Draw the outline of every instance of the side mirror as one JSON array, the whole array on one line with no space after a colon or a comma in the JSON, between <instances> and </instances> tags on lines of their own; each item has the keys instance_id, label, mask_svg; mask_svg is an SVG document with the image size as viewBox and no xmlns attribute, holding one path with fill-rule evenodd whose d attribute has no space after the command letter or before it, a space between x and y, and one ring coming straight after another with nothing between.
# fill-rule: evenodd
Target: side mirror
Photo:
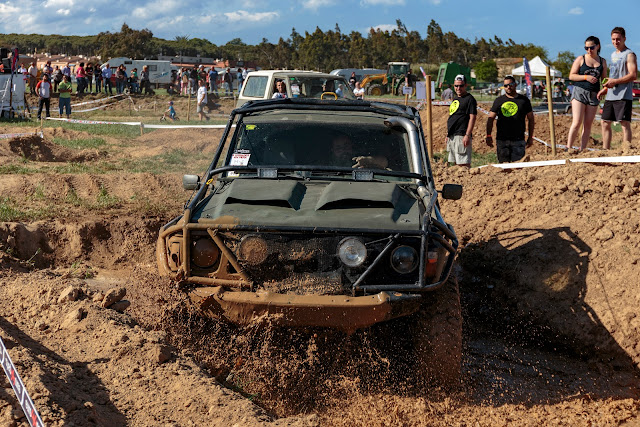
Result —
<instances>
[{"instance_id":1,"label":"side mirror","mask_svg":"<svg viewBox=\"0 0 640 427\"><path fill-rule=\"evenodd\" d=\"M185 190L189 190L194 191L199 189L200 187L200 180L199 176L195 175L185 175L184 174L182 183L183 185L183 189Z\"/></svg>"},{"instance_id":2,"label":"side mirror","mask_svg":"<svg viewBox=\"0 0 640 427\"><path fill-rule=\"evenodd\" d=\"M462 185L454 184L444 184L443 189L442 187L441 194L443 199L453 200L457 200L462 197L463 189Z\"/></svg>"}]
</instances>

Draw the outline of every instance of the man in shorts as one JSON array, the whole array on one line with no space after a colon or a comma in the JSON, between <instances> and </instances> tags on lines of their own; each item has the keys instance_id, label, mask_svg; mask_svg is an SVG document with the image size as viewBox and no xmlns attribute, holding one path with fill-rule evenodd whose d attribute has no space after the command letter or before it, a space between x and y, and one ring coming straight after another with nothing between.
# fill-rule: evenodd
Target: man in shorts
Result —
<instances>
[{"instance_id":1,"label":"man in shorts","mask_svg":"<svg viewBox=\"0 0 640 427\"><path fill-rule=\"evenodd\" d=\"M454 84L455 94L449 108L449 117L447 123L448 130L446 144L448 152L448 161L466 167L470 167L472 151L472 134L477 116L477 103L474 97L466 91L467 82L465 76L461 74L455 77Z\"/></svg>"},{"instance_id":2,"label":"man in shorts","mask_svg":"<svg viewBox=\"0 0 640 427\"><path fill-rule=\"evenodd\" d=\"M206 82L203 80L198 80L199 87L197 93L197 112L201 121L204 119L209 120L209 117L205 113L204 108L208 103L206 87Z\"/></svg>"},{"instance_id":3,"label":"man in shorts","mask_svg":"<svg viewBox=\"0 0 640 427\"><path fill-rule=\"evenodd\" d=\"M626 34L623 27L615 27L611 33L611 39L615 50L611 55L611 60L609 64L609 77L603 88L598 94L598 100L606 94L605 101L601 117L602 123L603 149L610 149L612 133L611 128L611 121L619 122L623 130L623 144L630 145L632 136L630 123L631 119L633 95L632 86L637 74L637 62L636 55L626 47Z\"/></svg>"},{"instance_id":4,"label":"man in shorts","mask_svg":"<svg viewBox=\"0 0 640 427\"><path fill-rule=\"evenodd\" d=\"M492 137L493 123L496 117L498 118L496 142L497 156L500 163L517 161L523 158L525 154L525 147L529 147L533 144L534 128L534 116L530 100L526 96L516 93L516 82L514 76L507 76L503 79L505 94L498 97L494 102L487 120L487 129L486 144L491 147L493 146ZM524 139L525 127L525 118L528 124L528 138L526 144Z\"/></svg>"}]
</instances>

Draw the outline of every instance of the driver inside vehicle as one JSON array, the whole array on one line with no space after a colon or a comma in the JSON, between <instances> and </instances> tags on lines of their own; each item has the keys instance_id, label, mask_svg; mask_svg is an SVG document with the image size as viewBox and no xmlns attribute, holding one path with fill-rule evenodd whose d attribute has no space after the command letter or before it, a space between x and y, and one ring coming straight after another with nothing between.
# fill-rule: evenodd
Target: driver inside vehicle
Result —
<instances>
[{"instance_id":1,"label":"driver inside vehicle","mask_svg":"<svg viewBox=\"0 0 640 427\"><path fill-rule=\"evenodd\" d=\"M331 144L332 156L332 166L337 166L357 168L362 168L385 169L388 167L388 161L386 157L379 155L354 156L353 144L351 140L347 135L339 134L334 137Z\"/></svg>"}]
</instances>

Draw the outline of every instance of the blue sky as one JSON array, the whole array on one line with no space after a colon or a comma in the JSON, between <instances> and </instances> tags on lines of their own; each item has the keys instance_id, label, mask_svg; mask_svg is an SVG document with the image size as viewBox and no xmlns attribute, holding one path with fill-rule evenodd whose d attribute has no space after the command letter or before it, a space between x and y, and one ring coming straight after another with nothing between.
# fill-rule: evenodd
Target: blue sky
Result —
<instances>
[{"instance_id":1,"label":"blue sky","mask_svg":"<svg viewBox=\"0 0 640 427\"><path fill-rule=\"evenodd\" d=\"M617 1L610 4L624 6L609 10L606 2L590 0L539 0L535 2L503 1L437 0L233 0L229 1L205 0L0 0L0 33L30 33L76 35L92 35L102 31L118 31L124 21L134 29L148 28L158 37L172 40L176 36L201 37L219 45L237 37L248 43L258 43L265 37L273 42L289 36L293 27L302 34L314 31L317 26L324 30L334 29L336 22L343 32L359 31L365 34L370 27L394 29L396 19L401 19L408 29L419 31L424 38L428 24L432 18L442 27L443 31L453 31L459 36L473 40L480 37L490 38L496 35L504 40L510 38L519 43L533 43L545 47L553 61L559 51L569 50L577 55L583 53L583 42L588 35L596 35L602 40L602 55L608 57L613 50L608 37L613 26L624 26L627 32L627 45L636 52L640 51L640 32L638 24L633 25L640 17L640 0Z\"/></svg>"}]
</instances>

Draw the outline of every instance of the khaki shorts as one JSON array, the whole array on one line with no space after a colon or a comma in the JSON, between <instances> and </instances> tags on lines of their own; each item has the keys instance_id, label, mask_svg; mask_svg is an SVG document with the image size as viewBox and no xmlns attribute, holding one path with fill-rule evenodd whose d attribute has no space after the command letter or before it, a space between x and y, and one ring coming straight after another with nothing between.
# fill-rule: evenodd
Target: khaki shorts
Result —
<instances>
[{"instance_id":1,"label":"khaki shorts","mask_svg":"<svg viewBox=\"0 0 640 427\"><path fill-rule=\"evenodd\" d=\"M206 104L197 104L197 108L196 112L199 113L204 113L204 108Z\"/></svg>"},{"instance_id":2,"label":"khaki shorts","mask_svg":"<svg viewBox=\"0 0 640 427\"><path fill-rule=\"evenodd\" d=\"M471 138L469 145L465 148L463 141L464 136L460 135L455 135L452 137L448 137L447 141L448 161L453 163L454 162L457 164L471 164L472 147Z\"/></svg>"}]
</instances>

